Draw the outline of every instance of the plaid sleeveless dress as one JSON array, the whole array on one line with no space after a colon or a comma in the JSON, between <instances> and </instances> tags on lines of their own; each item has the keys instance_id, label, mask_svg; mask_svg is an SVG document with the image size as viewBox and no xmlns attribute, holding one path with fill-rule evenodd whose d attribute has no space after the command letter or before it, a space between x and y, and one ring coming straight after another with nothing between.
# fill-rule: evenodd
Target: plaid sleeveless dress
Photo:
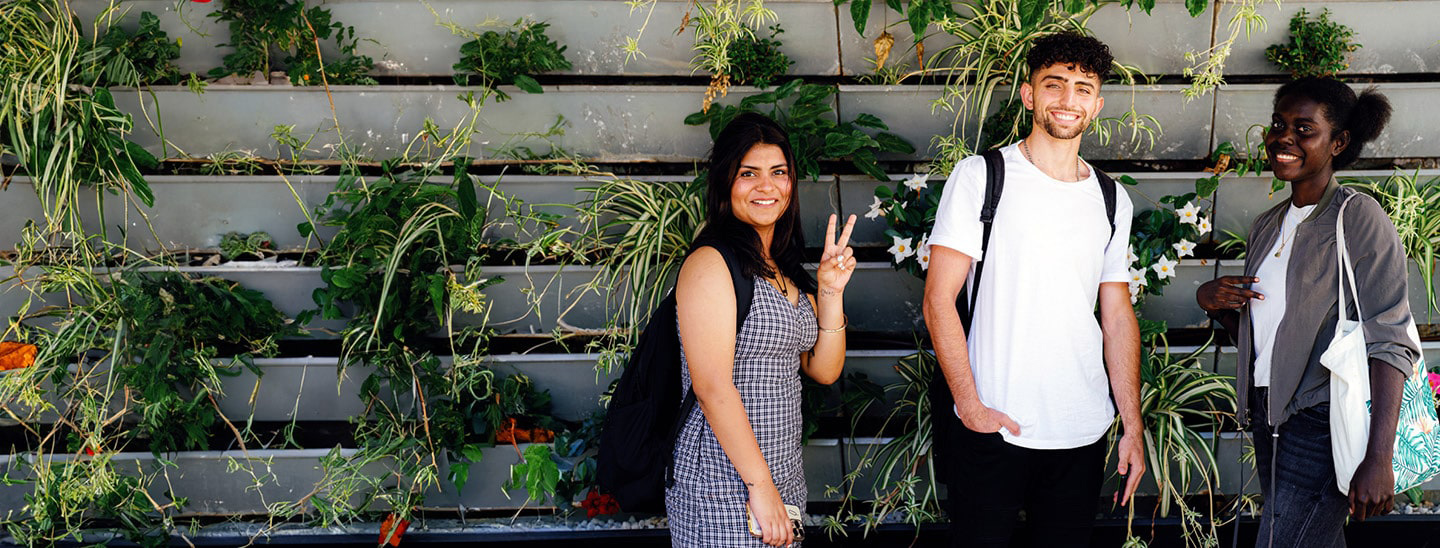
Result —
<instances>
[{"instance_id":1,"label":"plaid sleeveless dress","mask_svg":"<svg viewBox=\"0 0 1440 548\"><path fill-rule=\"evenodd\" d=\"M805 509L806 491L801 454L801 406L800 353L812 349L818 336L818 324L811 303L803 294L794 306L775 287L757 276L752 305L737 339L733 378L759 445L784 503ZM675 446L675 482L665 496L673 547L696 547L767 546L748 532L746 521L747 488L721 446L698 404L687 418ZM691 379L682 354L683 389L689 389Z\"/></svg>"}]
</instances>

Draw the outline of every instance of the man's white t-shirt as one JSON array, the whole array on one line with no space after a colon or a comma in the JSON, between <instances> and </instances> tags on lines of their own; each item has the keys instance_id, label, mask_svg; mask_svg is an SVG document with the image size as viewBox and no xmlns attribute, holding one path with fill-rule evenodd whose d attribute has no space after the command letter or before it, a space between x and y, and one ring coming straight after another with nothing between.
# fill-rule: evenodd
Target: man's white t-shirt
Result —
<instances>
[{"instance_id":1,"label":"man's white t-shirt","mask_svg":"<svg viewBox=\"0 0 1440 548\"><path fill-rule=\"evenodd\" d=\"M1298 225L1315 209L1315 205L1296 207L1292 203L1283 219L1280 234L1270 248L1261 258L1260 266L1256 273L1259 282L1252 284L1251 289L1264 295L1265 299L1253 299L1249 301L1254 342L1256 353L1253 378L1255 386L1268 387L1270 383L1274 340L1285 311L1287 271Z\"/></svg>"},{"instance_id":2,"label":"man's white t-shirt","mask_svg":"<svg viewBox=\"0 0 1440 548\"><path fill-rule=\"evenodd\" d=\"M1050 178L1027 160L1015 144L1002 148L1006 177L986 255L980 256L983 225L979 222L987 170L982 156L973 156L959 162L948 179L928 245L951 248L986 264L968 339L970 363L981 402L1010 416L1022 429L1019 437L1002 428L1000 433L1010 444L1035 449L1068 449L1092 444L1105 434L1115 415L1104 363L1102 334L1094 312L1101 282L1129 282L1127 252L1133 205L1117 182L1115 229L1112 237L1103 196L1093 171L1084 181L1066 182Z\"/></svg>"}]
</instances>

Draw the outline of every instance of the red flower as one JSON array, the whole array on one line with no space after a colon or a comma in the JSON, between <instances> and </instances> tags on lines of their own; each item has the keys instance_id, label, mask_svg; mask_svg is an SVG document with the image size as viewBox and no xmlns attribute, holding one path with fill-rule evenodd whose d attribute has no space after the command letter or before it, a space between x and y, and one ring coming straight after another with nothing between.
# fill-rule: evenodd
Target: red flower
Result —
<instances>
[{"instance_id":1,"label":"red flower","mask_svg":"<svg viewBox=\"0 0 1440 548\"><path fill-rule=\"evenodd\" d=\"M591 489L587 495L581 506L586 509L588 518L593 518L599 515L608 515L618 513L620 510L618 504L611 495L599 493L596 489Z\"/></svg>"},{"instance_id":2,"label":"red flower","mask_svg":"<svg viewBox=\"0 0 1440 548\"><path fill-rule=\"evenodd\" d=\"M399 546L402 537L408 528L409 520L398 519L395 513L390 513L381 524L378 545Z\"/></svg>"}]
</instances>

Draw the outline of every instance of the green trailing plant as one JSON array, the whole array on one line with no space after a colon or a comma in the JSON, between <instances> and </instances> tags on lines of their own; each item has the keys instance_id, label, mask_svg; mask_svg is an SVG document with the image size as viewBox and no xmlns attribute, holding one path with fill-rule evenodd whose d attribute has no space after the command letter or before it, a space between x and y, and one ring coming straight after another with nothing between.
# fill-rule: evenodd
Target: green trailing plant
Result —
<instances>
[{"instance_id":1,"label":"green trailing plant","mask_svg":"<svg viewBox=\"0 0 1440 548\"><path fill-rule=\"evenodd\" d=\"M34 444L11 454L1 481L7 484L30 484L25 506L0 515L0 525L22 545L51 545L58 542L79 541L86 532L110 533L144 545L157 545L177 532L172 517L186 502L181 498L162 503L149 497L141 486L154 482L160 471L143 469L113 459L114 452L131 441L127 431L119 426L129 410L114 404L122 403L125 390L111 366L126 347L124 312L118 297L118 284L103 282L77 256L54 258L73 261L66 264L33 264L28 260L19 261L17 271L23 287L35 295L61 293L75 299L69 306L47 306L31 312L31 302L21 306L19 321L11 324L4 338L37 346L32 365L0 375L0 411L38 439Z\"/></svg>"},{"instance_id":2,"label":"green trailing plant","mask_svg":"<svg viewBox=\"0 0 1440 548\"><path fill-rule=\"evenodd\" d=\"M267 75L274 70L284 70L294 85L311 85L376 84L368 74L374 64L369 56L357 55L358 43L354 28L333 20L331 11L321 6L307 7L303 0L225 0L210 16L228 25L232 42L223 45L234 49L223 57L223 65L210 71L210 76L218 78L233 74L247 76L257 72ZM318 49L320 42L332 42L339 51L338 59L325 60Z\"/></svg>"},{"instance_id":3,"label":"green trailing plant","mask_svg":"<svg viewBox=\"0 0 1440 548\"><path fill-rule=\"evenodd\" d=\"M196 278L176 272L132 273L123 274L117 293L126 343L115 364L119 380L130 393L140 411L133 434L148 440L151 452L205 449L213 427L225 420L219 411L216 397L222 394L219 377L239 375L241 366L260 376L252 361L252 355L267 356L275 354L279 338L300 333L261 293L220 278ZM228 362L217 359L222 356L231 356Z\"/></svg>"},{"instance_id":4,"label":"green trailing plant","mask_svg":"<svg viewBox=\"0 0 1440 548\"><path fill-rule=\"evenodd\" d=\"M762 89L767 88L786 72L793 63L780 49L782 43L778 38L783 30L778 24L770 27L770 38L762 38L753 34L740 38L731 44L728 51L732 77L736 84L753 85Z\"/></svg>"},{"instance_id":5,"label":"green trailing plant","mask_svg":"<svg viewBox=\"0 0 1440 548\"><path fill-rule=\"evenodd\" d=\"M1212 152L1211 160L1215 164L1207 170L1212 175L1196 179L1193 192L1164 196L1154 202L1154 208L1138 212L1132 220L1129 253L1131 279L1130 292L1138 311L1147 295L1162 295L1164 288L1174 278L1176 268L1188 257L1193 257L1197 244L1214 240L1213 227L1214 195L1226 175L1259 175L1266 165L1258 149L1247 143L1245 150L1238 150L1231 142L1223 142ZM1141 317L1142 332L1164 332L1164 322L1154 322ZM1138 181L1127 175L1122 175L1116 180L1135 189L1138 195Z\"/></svg>"},{"instance_id":6,"label":"green trailing plant","mask_svg":"<svg viewBox=\"0 0 1440 548\"><path fill-rule=\"evenodd\" d=\"M939 364L932 352L919 348L917 352L900 359L894 368L902 380L884 388L885 393L896 393L898 397L880 427L880 431L895 431L901 433L880 445L869 445L860 455L859 459L843 477L840 486L826 486L826 496L839 496L841 503L834 515L826 517L822 528L830 535L845 534L846 524L860 524L863 535L867 535L883 523L887 517L898 513L904 522L915 527L938 520L942 511L935 481L935 464L932 458L933 434L929 393L931 380ZM869 396L853 416L859 418L869 405L880 400ZM873 496L868 505L861 500ZM856 426L852 422L852 441Z\"/></svg>"},{"instance_id":7,"label":"green trailing plant","mask_svg":"<svg viewBox=\"0 0 1440 548\"><path fill-rule=\"evenodd\" d=\"M991 110L991 100L1011 101L1019 99L1019 85L1030 72L1024 61L1034 41L1043 36L1059 32L1086 32L1084 24L1100 5L1083 2L1065 3L1058 10L1053 2L1028 3L1017 0L994 2L983 0L969 0L953 5L953 13L934 22L940 31L950 35L956 42L933 55L919 74L944 78L946 84L941 96L932 104L932 110L947 112L953 116L951 135L965 140L968 149L973 150L983 135L983 125L971 128L969 120L978 118ZM1138 68L1115 62L1112 79L1128 85L1137 83L1141 74ZM1153 122L1137 114L1132 119L1132 132L1154 131L1145 122ZM999 143L1020 134L1021 126L1013 125L1011 135L1000 133L993 137Z\"/></svg>"},{"instance_id":8,"label":"green trailing plant","mask_svg":"<svg viewBox=\"0 0 1440 548\"><path fill-rule=\"evenodd\" d=\"M1402 245L1408 257L1416 263L1425 286L1428 306L1427 316L1434 311L1440 311L1434 287L1434 277L1436 258L1436 249L1440 244L1440 177L1421 182L1418 171L1409 174L1397 172L1379 181L1359 179L1346 179L1341 183L1357 188L1374 197L1381 205L1395 226Z\"/></svg>"},{"instance_id":9,"label":"green trailing plant","mask_svg":"<svg viewBox=\"0 0 1440 548\"><path fill-rule=\"evenodd\" d=\"M498 420L539 420L519 413L539 413L546 396L534 394L528 382L519 377L500 379L486 364L488 305L484 290L501 279L483 277L480 267L492 203L502 195L492 186L478 185L460 151L468 150L481 107L491 94L462 96L472 110L471 115L447 133L429 123L403 158L383 163L379 177L368 178L352 173L343 174L331 199L315 211L320 224L339 227L322 254L322 277L328 285L314 294L322 316L336 318L353 309L352 318L342 334L341 368L363 367L370 372L360 389L369 413L353 420L358 448L351 456L335 453L325 459L327 488L276 509L277 516L294 516L315 509L314 521L324 524L344 522L381 508L392 509L397 519L410 520L430 489L440 486L443 460L449 464L450 481L462 486L468 479L469 468L495 440ZM479 327L457 327L457 314L477 318ZM313 234L313 225L304 224L301 235ZM440 358L440 353L455 356L450 364ZM386 471L379 477L374 473L375 466Z\"/></svg>"},{"instance_id":10,"label":"green trailing plant","mask_svg":"<svg viewBox=\"0 0 1440 548\"><path fill-rule=\"evenodd\" d=\"M1209 348L1209 342L1187 354L1173 354L1162 331L1144 337L1140 367L1140 410L1144 426L1147 474L1152 475L1160 489L1158 511L1161 516L1168 516L1173 507L1179 510L1185 546L1215 546L1218 542L1218 522L1201 518L1216 515L1213 493L1218 485L1219 470L1215 460L1215 444L1225 419L1233 417L1236 401L1233 377L1212 373L1203 368L1201 361ZM1197 491L1207 493L1210 506L1203 514L1191 508L1183 497ZM1122 434L1118 418L1109 432L1111 453ZM1211 433L1208 439L1201 432Z\"/></svg>"},{"instance_id":11,"label":"green trailing plant","mask_svg":"<svg viewBox=\"0 0 1440 548\"><path fill-rule=\"evenodd\" d=\"M1282 69L1289 71L1295 77L1334 75L1348 68L1347 56L1362 46L1352 41L1355 32L1347 26L1331 20L1329 8L1324 8L1312 21L1306 9L1302 8L1291 18L1289 42L1282 44L1273 44L1265 49L1266 59Z\"/></svg>"},{"instance_id":12,"label":"green trailing plant","mask_svg":"<svg viewBox=\"0 0 1440 548\"><path fill-rule=\"evenodd\" d=\"M1189 99L1198 98L1215 89L1224 83L1224 68L1236 42L1243 32L1247 41L1255 32L1264 32L1267 27L1267 20L1259 12L1259 7L1268 0L1239 0L1228 4L1228 9L1231 15L1227 25L1228 36L1218 36L1215 44L1206 50L1187 52L1184 58L1191 64L1182 70L1182 75L1191 79L1191 83L1182 93Z\"/></svg>"},{"instance_id":13,"label":"green trailing plant","mask_svg":"<svg viewBox=\"0 0 1440 548\"><path fill-rule=\"evenodd\" d=\"M702 110L707 112L715 99L726 95L733 79L735 70L732 64L731 50L738 41L745 39L754 39L754 31L778 20L776 13L765 7L764 0L713 0L692 2L681 23L681 28L694 28L694 56L690 62L696 72L707 72L712 76L702 103Z\"/></svg>"},{"instance_id":14,"label":"green trailing plant","mask_svg":"<svg viewBox=\"0 0 1440 548\"><path fill-rule=\"evenodd\" d=\"M180 83L181 70L172 62L180 56L180 43L169 39L167 33L161 29L159 17L150 12L141 12L138 27L133 34L118 25L112 25L94 44L86 54L84 61L86 66L81 78L106 86L166 85Z\"/></svg>"},{"instance_id":15,"label":"green trailing plant","mask_svg":"<svg viewBox=\"0 0 1440 548\"><path fill-rule=\"evenodd\" d=\"M883 153L911 154L916 149L902 137L888 132L889 127L879 117L861 112L852 120L840 122L833 119L831 97L838 91L834 86L807 84L799 80L793 80L773 90L747 97L735 105L723 105L689 115L684 119L687 125L708 124L712 139L741 112L760 112L768 115L786 129L798 164L797 175L818 181L821 174L819 161L834 160L847 160L858 170L880 181L889 181L888 177L878 163L878 156Z\"/></svg>"},{"instance_id":16,"label":"green trailing plant","mask_svg":"<svg viewBox=\"0 0 1440 548\"><path fill-rule=\"evenodd\" d=\"M570 70L573 64L563 56L567 46L558 44L546 34L549 23L518 20L503 32L489 31L476 35L460 49L461 60L454 65L457 85L468 85L473 77L480 85L492 88L501 85L511 84L528 93L543 93L543 89L533 76L538 74ZM502 100L509 97L497 90L497 97Z\"/></svg>"},{"instance_id":17,"label":"green trailing plant","mask_svg":"<svg viewBox=\"0 0 1440 548\"><path fill-rule=\"evenodd\" d=\"M582 226L576 244L575 258L595 257L596 275L580 292L601 291L617 312L612 326L594 343L601 356L596 366L607 371L622 364L636 336L677 275L683 260L705 219L704 191L705 183L701 176L690 182L649 182L592 172L589 177L595 184L579 189L588 196L578 206Z\"/></svg>"},{"instance_id":18,"label":"green trailing plant","mask_svg":"<svg viewBox=\"0 0 1440 548\"><path fill-rule=\"evenodd\" d=\"M221 257L226 260L234 260L246 258L257 259L262 259L269 254L274 254L273 238L268 232L258 231L251 233L232 232L222 235L220 243Z\"/></svg>"},{"instance_id":19,"label":"green trailing plant","mask_svg":"<svg viewBox=\"0 0 1440 548\"><path fill-rule=\"evenodd\" d=\"M1247 239L1245 235L1227 230L1221 230L1226 237L1218 242L1216 248L1218 252L1225 256L1237 259L1244 259L1247 252Z\"/></svg>"},{"instance_id":20,"label":"green trailing plant","mask_svg":"<svg viewBox=\"0 0 1440 548\"><path fill-rule=\"evenodd\" d=\"M140 170L157 166L155 157L126 138L134 126L131 117L117 109L110 91L96 87L100 80L84 80L86 51L92 46L83 39L78 19L65 2L17 1L0 4L0 57L0 145L0 152L14 155L22 173L31 177L44 219L32 228L34 238L56 242L82 239L85 232L78 209L83 188L102 189L149 207L155 199ZM103 200L106 193L96 193Z\"/></svg>"}]
</instances>

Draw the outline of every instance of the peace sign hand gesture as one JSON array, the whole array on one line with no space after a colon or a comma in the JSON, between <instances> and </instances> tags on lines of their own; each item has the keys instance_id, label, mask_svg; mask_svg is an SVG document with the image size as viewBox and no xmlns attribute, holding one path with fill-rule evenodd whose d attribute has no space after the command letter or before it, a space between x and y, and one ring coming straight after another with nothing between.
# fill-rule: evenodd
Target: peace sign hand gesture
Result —
<instances>
[{"instance_id":1,"label":"peace sign hand gesture","mask_svg":"<svg viewBox=\"0 0 1440 548\"><path fill-rule=\"evenodd\" d=\"M837 216L833 213L829 218L826 232L825 243L817 274L817 281L822 294L829 292L838 294L842 292L850 280L857 260L853 257L853 249L847 245L857 218L854 214L850 215L842 232L837 241L835 234Z\"/></svg>"}]
</instances>

